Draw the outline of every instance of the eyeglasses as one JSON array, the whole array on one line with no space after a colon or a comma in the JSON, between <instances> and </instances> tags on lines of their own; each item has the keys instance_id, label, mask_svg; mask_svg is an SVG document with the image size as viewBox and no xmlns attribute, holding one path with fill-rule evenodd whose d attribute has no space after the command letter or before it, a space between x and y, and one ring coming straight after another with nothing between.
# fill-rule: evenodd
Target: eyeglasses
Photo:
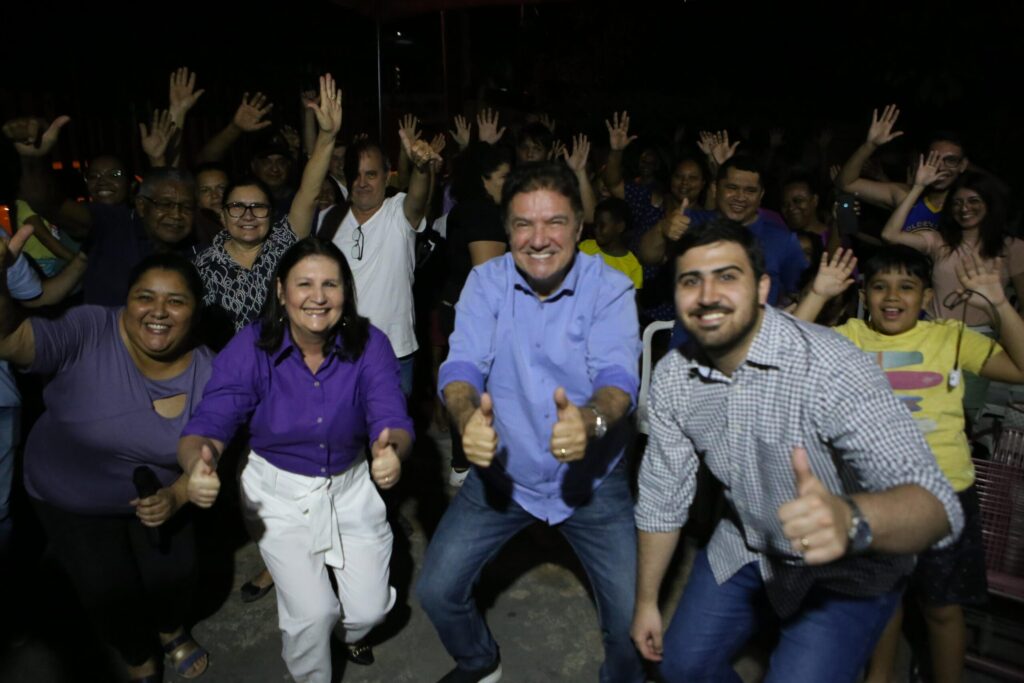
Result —
<instances>
[{"instance_id":1,"label":"eyeglasses","mask_svg":"<svg viewBox=\"0 0 1024 683\"><path fill-rule=\"evenodd\" d=\"M112 178L117 179L126 175L125 171L121 169L110 169L112 170L102 171L94 170L86 172L83 177L90 181L96 181L105 178Z\"/></svg>"},{"instance_id":2,"label":"eyeglasses","mask_svg":"<svg viewBox=\"0 0 1024 683\"><path fill-rule=\"evenodd\" d=\"M142 199L147 201L153 205L159 211L165 213L171 213L176 207L181 213L190 214L194 212L194 204L190 202L174 202L162 200L155 200L144 195L140 195Z\"/></svg>"},{"instance_id":3,"label":"eyeglasses","mask_svg":"<svg viewBox=\"0 0 1024 683\"><path fill-rule=\"evenodd\" d=\"M978 207L984 204L983 197L975 196L964 198L957 198L952 201L952 208L959 209L966 207Z\"/></svg>"},{"instance_id":4,"label":"eyeglasses","mask_svg":"<svg viewBox=\"0 0 1024 683\"><path fill-rule=\"evenodd\" d=\"M253 217L262 219L268 217L272 208L270 205L261 203L245 204L238 202L233 202L225 205L224 208L228 215L233 218L240 218L244 216L247 211L251 213Z\"/></svg>"},{"instance_id":5,"label":"eyeglasses","mask_svg":"<svg viewBox=\"0 0 1024 683\"><path fill-rule=\"evenodd\" d=\"M945 168L951 169L955 168L961 164L963 160L963 156L948 155L940 158L939 161L940 165Z\"/></svg>"},{"instance_id":6,"label":"eyeglasses","mask_svg":"<svg viewBox=\"0 0 1024 683\"><path fill-rule=\"evenodd\" d=\"M354 236L354 244L351 253L352 257L357 260L361 260L363 256L364 238L364 234L361 226L357 226Z\"/></svg>"}]
</instances>

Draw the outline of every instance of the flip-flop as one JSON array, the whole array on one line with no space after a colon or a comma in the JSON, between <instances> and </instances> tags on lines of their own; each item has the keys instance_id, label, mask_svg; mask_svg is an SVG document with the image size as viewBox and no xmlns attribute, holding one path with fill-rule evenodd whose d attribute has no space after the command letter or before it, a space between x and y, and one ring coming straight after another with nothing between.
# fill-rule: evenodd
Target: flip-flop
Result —
<instances>
[{"instance_id":1,"label":"flip-flop","mask_svg":"<svg viewBox=\"0 0 1024 683\"><path fill-rule=\"evenodd\" d=\"M209 655L208 651L196 642L188 632L183 632L183 634L163 645L163 650L169 660L172 667L179 676L188 679L198 678L209 668L209 658L205 667L198 673L191 676L186 675L190 668L203 657ZM190 643L196 647L190 652L186 652L183 647Z\"/></svg>"}]
</instances>

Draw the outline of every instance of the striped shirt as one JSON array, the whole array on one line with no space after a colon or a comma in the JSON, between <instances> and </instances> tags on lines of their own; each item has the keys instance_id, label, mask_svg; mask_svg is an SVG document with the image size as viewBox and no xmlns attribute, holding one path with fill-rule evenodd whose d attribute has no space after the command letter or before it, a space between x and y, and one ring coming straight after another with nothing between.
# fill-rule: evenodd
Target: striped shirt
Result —
<instances>
[{"instance_id":1,"label":"striped shirt","mask_svg":"<svg viewBox=\"0 0 1024 683\"><path fill-rule=\"evenodd\" d=\"M913 568L914 556L869 553L810 567L791 548L777 515L779 506L798 496L790 458L793 446L805 446L813 472L831 492L879 491L914 483L935 495L944 506L953 531L936 546L946 546L959 535L963 523L961 507L907 410L897 401L880 369L861 351L835 333L766 307L761 326L744 361L729 378L706 364L700 355L685 351L673 352L659 363L653 377L649 404L651 433L640 471L640 492L635 514L637 527L644 532L672 532L684 526L695 491L698 457L703 459L724 488L729 512L715 530L707 552L717 583L722 584L746 564L757 561L772 604L782 618L794 614L813 583L851 596L874 596L893 589Z\"/></svg>"}]
</instances>

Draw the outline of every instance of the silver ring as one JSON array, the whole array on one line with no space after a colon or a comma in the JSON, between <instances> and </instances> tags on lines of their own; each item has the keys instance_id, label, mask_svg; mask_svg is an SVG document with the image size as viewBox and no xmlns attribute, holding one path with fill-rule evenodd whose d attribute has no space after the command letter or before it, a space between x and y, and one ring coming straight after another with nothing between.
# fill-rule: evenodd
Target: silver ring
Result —
<instances>
[{"instance_id":1,"label":"silver ring","mask_svg":"<svg viewBox=\"0 0 1024 683\"><path fill-rule=\"evenodd\" d=\"M800 544L803 549L806 550L810 547L810 543L806 537L801 537L800 540Z\"/></svg>"}]
</instances>

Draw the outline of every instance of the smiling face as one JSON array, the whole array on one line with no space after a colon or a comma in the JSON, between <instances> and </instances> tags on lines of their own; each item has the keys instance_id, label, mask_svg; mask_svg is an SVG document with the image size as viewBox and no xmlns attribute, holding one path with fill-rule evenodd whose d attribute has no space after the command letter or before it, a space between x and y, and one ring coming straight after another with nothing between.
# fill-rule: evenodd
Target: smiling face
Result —
<instances>
[{"instance_id":1,"label":"smiling face","mask_svg":"<svg viewBox=\"0 0 1024 683\"><path fill-rule=\"evenodd\" d=\"M961 187L955 193L951 200L954 219L963 230L970 230L980 228L987 214L987 206L984 200L978 192L966 187Z\"/></svg>"},{"instance_id":2,"label":"smiling face","mask_svg":"<svg viewBox=\"0 0 1024 683\"><path fill-rule=\"evenodd\" d=\"M345 295L339 263L327 256L311 255L302 259L290 269L284 282L277 281L277 295L288 317L292 336L296 341L319 344L331 333L341 318Z\"/></svg>"},{"instance_id":3,"label":"smiling face","mask_svg":"<svg viewBox=\"0 0 1024 683\"><path fill-rule=\"evenodd\" d=\"M579 218L573 210L569 198L553 190L539 189L517 194L509 202L506 221L512 256L517 267L537 295L542 299L551 294L561 284L573 261L582 226Z\"/></svg>"},{"instance_id":4,"label":"smiling face","mask_svg":"<svg viewBox=\"0 0 1024 683\"><path fill-rule=\"evenodd\" d=\"M291 159L283 154L272 153L262 157L252 159L251 167L253 174L275 192L286 184L292 163Z\"/></svg>"},{"instance_id":5,"label":"smiling face","mask_svg":"<svg viewBox=\"0 0 1024 683\"><path fill-rule=\"evenodd\" d=\"M177 272L160 268L152 268L144 273L131 287L121 319L126 340L133 351L157 360L174 360L187 349L194 315L198 304L183 277Z\"/></svg>"},{"instance_id":6,"label":"smiling face","mask_svg":"<svg viewBox=\"0 0 1024 683\"><path fill-rule=\"evenodd\" d=\"M952 142L939 140L932 143L929 147L929 152L935 152L939 153L940 173L930 189L942 191L948 190L968 167L968 161L963 152L963 148Z\"/></svg>"},{"instance_id":7,"label":"smiling face","mask_svg":"<svg viewBox=\"0 0 1024 683\"><path fill-rule=\"evenodd\" d=\"M813 194L805 182L794 182L783 187L781 211L788 227L794 231L806 230L814 223L818 204L818 196Z\"/></svg>"},{"instance_id":8,"label":"smiling face","mask_svg":"<svg viewBox=\"0 0 1024 683\"><path fill-rule=\"evenodd\" d=\"M355 179L350 179L350 197L351 205L356 214L371 214L380 208L384 202L387 180L387 174L383 158L378 150L370 149L359 156L358 174Z\"/></svg>"},{"instance_id":9,"label":"smiling face","mask_svg":"<svg viewBox=\"0 0 1024 683\"><path fill-rule=\"evenodd\" d=\"M730 167L725 177L718 181L717 204L718 211L728 218L744 225L749 225L755 221L763 194L763 190L758 173Z\"/></svg>"},{"instance_id":10,"label":"smiling face","mask_svg":"<svg viewBox=\"0 0 1024 683\"><path fill-rule=\"evenodd\" d=\"M227 198L222 211L222 221L232 240L238 242L240 246L252 246L261 244L265 241L270 229L272 210L271 201L258 186L235 186Z\"/></svg>"},{"instance_id":11,"label":"smiling face","mask_svg":"<svg viewBox=\"0 0 1024 683\"><path fill-rule=\"evenodd\" d=\"M703 172L698 164L691 160L686 160L677 165L671 178L670 190L677 201L681 202L685 197L691 207L696 206L699 196L705 185Z\"/></svg>"},{"instance_id":12,"label":"smiling face","mask_svg":"<svg viewBox=\"0 0 1024 683\"><path fill-rule=\"evenodd\" d=\"M113 157L101 156L93 160L84 174L87 188L90 196L94 202L102 204L115 205L125 202L128 196L129 182L129 175L123 164Z\"/></svg>"},{"instance_id":13,"label":"smiling face","mask_svg":"<svg viewBox=\"0 0 1024 683\"><path fill-rule=\"evenodd\" d=\"M230 183L226 173L218 169L209 169L201 172L196 176L196 195L197 203L200 208L219 213L223 205L224 193Z\"/></svg>"},{"instance_id":14,"label":"smiling face","mask_svg":"<svg viewBox=\"0 0 1024 683\"><path fill-rule=\"evenodd\" d=\"M675 304L679 321L706 353L714 359L744 358L760 324L770 288L770 280L766 274L756 281L753 268L743 246L734 242L721 241L689 249L678 257L676 264ZM724 372L730 372L735 363L728 362L718 367Z\"/></svg>"},{"instance_id":15,"label":"smiling face","mask_svg":"<svg viewBox=\"0 0 1024 683\"><path fill-rule=\"evenodd\" d=\"M159 243L168 246L176 245L191 235L195 206L194 189L188 184L175 180L166 180L155 185L150 192L150 196L137 196L135 203L136 211L142 220L145 229L150 238Z\"/></svg>"},{"instance_id":16,"label":"smiling face","mask_svg":"<svg viewBox=\"0 0 1024 683\"><path fill-rule=\"evenodd\" d=\"M869 315L871 328L885 335L901 334L914 328L922 310L930 304L934 290L925 286L921 279L902 270L875 273L866 284L864 291L865 302Z\"/></svg>"}]
</instances>

